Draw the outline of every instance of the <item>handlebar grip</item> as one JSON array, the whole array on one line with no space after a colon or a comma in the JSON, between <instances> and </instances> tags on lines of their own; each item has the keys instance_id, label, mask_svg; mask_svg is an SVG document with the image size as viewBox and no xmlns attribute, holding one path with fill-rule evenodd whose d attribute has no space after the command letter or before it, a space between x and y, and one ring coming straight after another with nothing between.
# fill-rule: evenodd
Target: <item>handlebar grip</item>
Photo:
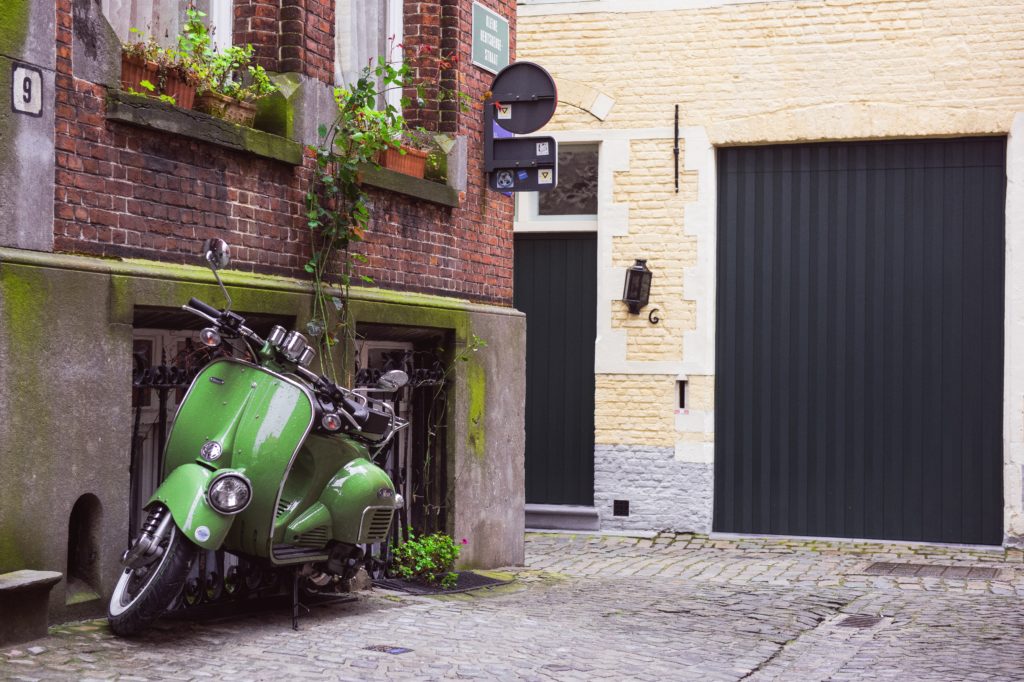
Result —
<instances>
[{"instance_id":1,"label":"handlebar grip","mask_svg":"<svg viewBox=\"0 0 1024 682\"><path fill-rule=\"evenodd\" d=\"M220 318L221 314L221 311L193 297L189 300L189 306L198 310L214 318Z\"/></svg>"}]
</instances>

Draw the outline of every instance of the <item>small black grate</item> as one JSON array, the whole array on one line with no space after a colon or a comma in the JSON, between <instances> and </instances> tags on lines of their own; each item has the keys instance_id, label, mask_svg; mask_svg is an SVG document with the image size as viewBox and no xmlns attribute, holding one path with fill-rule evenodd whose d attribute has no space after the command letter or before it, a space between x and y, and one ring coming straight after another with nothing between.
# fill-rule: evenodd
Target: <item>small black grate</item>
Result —
<instances>
[{"instance_id":1,"label":"small black grate","mask_svg":"<svg viewBox=\"0 0 1024 682\"><path fill-rule=\"evenodd\" d=\"M841 627L858 628L869 628L874 626L881 622L882 618L878 616L874 616L865 614L852 614L836 624Z\"/></svg>"},{"instance_id":2,"label":"small black grate","mask_svg":"<svg viewBox=\"0 0 1024 682\"><path fill-rule=\"evenodd\" d=\"M629 500L613 500L613 516L620 516L629 517Z\"/></svg>"},{"instance_id":3,"label":"small black grate","mask_svg":"<svg viewBox=\"0 0 1024 682\"><path fill-rule=\"evenodd\" d=\"M396 578L383 578L372 581L374 585L384 588L418 595L433 594L449 594L465 592L477 589L494 587L511 583L514 579L505 580L479 574L469 571L462 571L457 573L457 581L454 587L447 589L417 581L409 581Z\"/></svg>"},{"instance_id":4,"label":"small black grate","mask_svg":"<svg viewBox=\"0 0 1024 682\"><path fill-rule=\"evenodd\" d=\"M388 645L372 645L364 648L366 650L380 652L390 654L401 654L411 652L414 650L408 648Z\"/></svg>"}]
</instances>

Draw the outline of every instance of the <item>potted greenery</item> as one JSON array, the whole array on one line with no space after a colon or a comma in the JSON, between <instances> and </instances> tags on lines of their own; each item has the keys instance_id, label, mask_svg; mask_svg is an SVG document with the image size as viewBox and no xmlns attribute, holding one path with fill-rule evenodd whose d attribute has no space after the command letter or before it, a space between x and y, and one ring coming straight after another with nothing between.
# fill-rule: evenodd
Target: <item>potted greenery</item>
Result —
<instances>
[{"instance_id":1,"label":"potted greenery","mask_svg":"<svg viewBox=\"0 0 1024 682\"><path fill-rule=\"evenodd\" d=\"M460 552L460 546L449 536L443 533L437 533L417 538L410 527L408 531L408 538L404 543L394 545L391 568L393 573L401 579L419 582L449 590L457 585L458 575L453 569ZM463 539L461 544L467 544L467 540Z\"/></svg>"},{"instance_id":2,"label":"potted greenery","mask_svg":"<svg viewBox=\"0 0 1024 682\"><path fill-rule=\"evenodd\" d=\"M230 47L218 53L214 48L211 33L201 19L205 14L190 7L187 11L187 20L179 40L179 48L196 72L199 81L195 109L236 124L251 127L257 111L255 101L278 90L263 67L253 63L254 49L252 45Z\"/></svg>"},{"instance_id":3,"label":"potted greenery","mask_svg":"<svg viewBox=\"0 0 1024 682\"><path fill-rule=\"evenodd\" d=\"M122 45L122 60L121 83L122 89L135 94L149 94L171 102L182 108L192 108L198 82L197 74L183 54L175 50L162 47L152 36L145 38L138 29L132 28L130 33L138 39L127 42Z\"/></svg>"},{"instance_id":4,"label":"potted greenery","mask_svg":"<svg viewBox=\"0 0 1024 682\"><path fill-rule=\"evenodd\" d=\"M404 131L398 143L383 150L376 159L382 167L415 177L424 178L428 158L435 147L427 132L421 129Z\"/></svg>"}]
</instances>

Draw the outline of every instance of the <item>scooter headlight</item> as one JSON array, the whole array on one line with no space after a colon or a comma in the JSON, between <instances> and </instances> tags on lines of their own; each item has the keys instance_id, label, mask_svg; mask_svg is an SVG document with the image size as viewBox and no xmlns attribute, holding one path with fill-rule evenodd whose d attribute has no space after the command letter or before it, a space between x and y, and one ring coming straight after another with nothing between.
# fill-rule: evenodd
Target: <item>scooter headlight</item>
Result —
<instances>
[{"instance_id":1,"label":"scooter headlight","mask_svg":"<svg viewBox=\"0 0 1024 682\"><path fill-rule=\"evenodd\" d=\"M211 506L217 511L224 514L236 514L244 510L252 499L252 488L250 482L242 475L236 472L228 472L219 475L210 483L207 493L207 498Z\"/></svg>"}]
</instances>

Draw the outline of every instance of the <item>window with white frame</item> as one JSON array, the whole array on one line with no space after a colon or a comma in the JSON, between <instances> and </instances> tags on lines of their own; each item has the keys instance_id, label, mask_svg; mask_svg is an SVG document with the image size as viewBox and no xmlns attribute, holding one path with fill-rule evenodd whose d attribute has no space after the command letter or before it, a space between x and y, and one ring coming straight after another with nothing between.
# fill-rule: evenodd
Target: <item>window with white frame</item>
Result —
<instances>
[{"instance_id":1,"label":"window with white frame","mask_svg":"<svg viewBox=\"0 0 1024 682\"><path fill-rule=\"evenodd\" d=\"M134 40L131 33L133 27L146 36L152 35L164 47L176 46L180 29L185 20L185 11L191 0L102 0L102 8L104 15L122 41ZM207 15L204 20L213 33L213 39L217 50L223 50L232 44L233 19L233 0L194 0L196 8Z\"/></svg>"},{"instance_id":2,"label":"window with white frame","mask_svg":"<svg viewBox=\"0 0 1024 682\"><path fill-rule=\"evenodd\" d=\"M599 145L595 143L568 143L558 145L558 177L556 187L550 191L521 194L517 202L517 231L592 231L597 229L598 197Z\"/></svg>"},{"instance_id":3,"label":"window with white frame","mask_svg":"<svg viewBox=\"0 0 1024 682\"><path fill-rule=\"evenodd\" d=\"M403 42L403 0L335 0L335 82L339 85L355 83L364 68L377 62L377 57L382 56L391 61L401 61L401 49L397 46ZM401 92L392 91L388 93L388 102L398 107Z\"/></svg>"}]
</instances>

